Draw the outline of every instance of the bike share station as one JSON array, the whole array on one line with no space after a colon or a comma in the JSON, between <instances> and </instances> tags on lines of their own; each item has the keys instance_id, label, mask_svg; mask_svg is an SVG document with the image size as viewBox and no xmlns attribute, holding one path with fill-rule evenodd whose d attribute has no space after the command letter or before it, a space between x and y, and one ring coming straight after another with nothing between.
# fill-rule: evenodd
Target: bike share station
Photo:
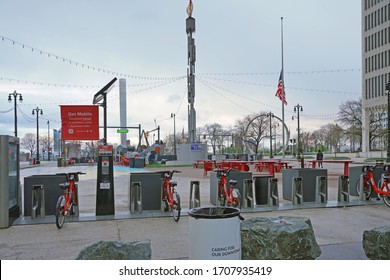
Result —
<instances>
[{"instance_id":1,"label":"bike share station","mask_svg":"<svg viewBox=\"0 0 390 280\"><path fill-rule=\"evenodd\" d=\"M19 138L6 135L0 135L0 228L7 228L12 225L13 221L18 218L19 218L21 210L20 190L19 185L20 187L19 146Z\"/></svg>"},{"instance_id":2,"label":"bike share station","mask_svg":"<svg viewBox=\"0 0 390 280\"><path fill-rule=\"evenodd\" d=\"M99 145L98 150L97 177L96 196L96 216L107 215L115 215L114 190L113 162L113 145Z\"/></svg>"}]
</instances>

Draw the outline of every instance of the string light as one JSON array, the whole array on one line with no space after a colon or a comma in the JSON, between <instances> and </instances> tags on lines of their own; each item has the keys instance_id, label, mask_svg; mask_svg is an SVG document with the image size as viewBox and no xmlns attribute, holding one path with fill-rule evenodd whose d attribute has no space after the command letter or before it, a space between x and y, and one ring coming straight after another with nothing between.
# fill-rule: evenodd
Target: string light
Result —
<instances>
[{"instance_id":1,"label":"string light","mask_svg":"<svg viewBox=\"0 0 390 280\"><path fill-rule=\"evenodd\" d=\"M330 73L351 72L359 72L362 70L359 68L348 68L346 69L339 69L321 70L317 70L295 71L285 71L284 74L287 75L308 74L321 74ZM209 72L211 73L198 73L198 75L205 76L255 76L278 75L281 73L279 72L262 72L258 73L252 72L254 73L239 72L217 73L213 73Z\"/></svg>"},{"instance_id":2,"label":"string light","mask_svg":"<svg viewBox=\"0 0 390 280\"><path fill-rule=\"evenodd\" d=\"M216 93L221 96L225 99L231 102L237 106L245 110L246 111L250 112L249 110L237 104L237 102L229 99L224 95L217 91L215 88L219 88L219 89L230 93L231 94L238 96L241 98L249 100L249 101L259 103L265 106L269 107L273 107L273 106L263 103L257 100L255 100L239 94L233 91L225 89L209 82L202 79L198 77L196 77L197 80Z\"/></svg>"},{"instance_id":3,"label":"string light","mask_svg":"<svg viewBox=\"0 0 390 280\"><path fill-rule=\"evenodd\" d=\"M0 113L7 113L13 110L15 108L11 108L8 110L4 111L0 111Z\"/></svg>"},{"instance_id":4,"label":"string light","mask_svg":"<svg viewBox=\"0 0 390 280\"><path fill-rule=\"evenodd\" d=\"M351 92L334 90L314 89L309 89L294 87L285 87L286 89L293 90L306 91L320 93L332 93L339 94L356 95L360 95L360 93L356 92ZM210 77L203 77L207 79L220 81L233 83L240 84L244 84L254 86L266 87L270 87L274 88L275 86L276 85L263 84L254 82L242 81L232 80L220 78Z\"/></svg>"},{"instance_id":5,"label":"string light","mask_svg":"<svg viewBox=\"0 0 390 280\"><path fill-rule=\"evenodd\" d=\"M243 106L238 105L236 101L233 101L227 98L212 87L214 87L218 88L224 91L237 96L241 98L242 99L246 99L252 102L253 102L264 105L268 108L272 108L276 110L280 110L280 108L259 101L254 99L252 99L237 93L231 90L225 89L219 86L204 80L198 77L195 78L212 90L226 99L238 106L249 112L247 109L242 107ZM337 114L317 115L306 115L302 114L301 116L304 118L314 119L325 120L334 120L337 116ZM289 110L285 110L290 113L293 114L293 111Z\"/></svg>"},{"instance_id":6,"label":"string light","mask_svg":"<svg viewBox=\"0 0 390 280\"><path fill-rule=\"evenodd\" d=\"M18 42L14 40L8 38L4 36L0 35L2 39L3 42L12 42L13 45L20 46L27 49L36 50L42 55L46 55L50 58L54 58L55 57L58 61L58 58L62 59L63 62L70 62L68 63L76 66L83 65L84 65L88 67L88 69L92 69L92 70L109 74L119 76L126 78L145 80L168 80L173 78L162 77L158 77L142 76L125 73L122 73L89 65L84 63L79 62L51 53L45 51L28 45L23 43Z\"/></svg>"},{"instance_id":7,"label":"string light","mask_svg":"<svg viewBox=\"0 0 390 280\"><path fill-rule=\"evenodd\" d=\"M4 81L13 82L20 84L20 83L33 85L37 85L50 87L69 88L91 89L97 89L101 88L101 85L83 85L54 83L47 82L31 81L19 79L0 77L0 81ZM127 84L126 87L129 88L144 86L150 86L150 88L154 88L157 87L178 81L183 79L187 77L185 76L180 76L178 77L174 77L170 78L166 81L162 80L163 81L158 81L146 83L131 84Z\"/></svg>"}]
</instances>

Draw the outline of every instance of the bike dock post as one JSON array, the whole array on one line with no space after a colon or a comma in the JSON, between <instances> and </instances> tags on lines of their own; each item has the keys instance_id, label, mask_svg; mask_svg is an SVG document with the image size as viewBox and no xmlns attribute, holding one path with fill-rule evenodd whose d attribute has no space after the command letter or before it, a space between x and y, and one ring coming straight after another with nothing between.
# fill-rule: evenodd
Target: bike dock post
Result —
<instances>
[{"instance_id":1,"label":"bike dock post","mask_svg":"<svg viewBox=\"0 0 390 280\"><path fill-rule=\"evenodd\" d=\"M366 196L364 190L364 186L365 174L361 174L360 176L359 185L359 194L360 192L359 199L362 201L366 201Z\"/></svg>"},{"instance_id":2,"label":"bike dock post","mask_svg":"<svg viewBox=\"0 0 390 280\"><path fill-rule=\"evenodd\" d=\"M303 203L303 178L301 177L293 177L292 188L292 201L293 205L297 205L298 204L302 205Z\"/></svg>"},{"instance_id":3,"label":"bike dock post","mask_svg":"<svg viewBox=\"0 0 390 280\"><path fill-rule=\"evenodd\" d=\"M349 188L349 177L347 176L341 176L339 177L338 186L338 202L350 202L350 196L349 198L350 193Z\"/></svg>"},{"instance_id":4,"label":"bike dock post","mask_svg":"<svg viewBox=\"0 0 390 280\"><path fill-rule=\"evenodd\" d=\"M268 206L279 206L278 186L278 182L277 178L269 178L268 181Z\"/></svg>"},{"instance_id":5,"label":"bike dock post","mask_svg":"<svg viewBox=\"0 0 390 280\"><path fill-rule=\"evenodd\" d=\"M242 204L243 207L246 208L250 207L253 208L255 207L254 198L253 182L252 179L244 179L243 189Z\"/></svg>"},{"instance_id":6,"label":"bike dock post","mask_svg":"<svg viewBox=\"0 0 390 280\"><path fill-rule=\"evenodd\" d=\"M132 214L137 212L138 213L142 213L142 186L141 182L133 182L131 186L130 193L130 211Z\"/></svg>"},{"instance_id":7,"label":"bike dock post","mask_svg":"<svg viewBox=\"0 0 390 280\"><path fill-rule=\"evenodd\" d=\"M322 203L326 204L327 202L328 196L327 181L325 176L317 176L316 179L316 187L315 192L316 190L315 197L315 203Z\"/></svg>"},{"instance_id":8,"label":"bike dock post","mask_svg":"<svg viewBox=\"0 0 390 280\"><path fill-rule=\"evenodd\" d=\"M198 181L191 181L190 184L190 192L189 209L190 209L201 206L200 197L200 182Z\"/></svg>"},{"instance_id":9,"label":"bike dock post","mask_svg":"<svg viewBox=\"0 0 390 280\"><path fill-rule=\"evenodd\" d=\"M45 206L44 189L43 185L33 185L32 187L32 191L31 218L34 219L38 216L42 217L40 218L45 218Z\"/></svg>"}]
</instances>

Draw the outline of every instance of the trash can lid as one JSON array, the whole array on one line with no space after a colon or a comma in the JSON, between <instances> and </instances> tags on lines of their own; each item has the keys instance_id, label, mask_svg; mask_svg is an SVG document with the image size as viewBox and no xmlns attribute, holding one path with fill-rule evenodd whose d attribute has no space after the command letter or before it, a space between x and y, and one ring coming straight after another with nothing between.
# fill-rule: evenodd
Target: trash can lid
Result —
<instances>
[{"instance_id":1,"label":"trash can lid","mask_svg":"<svg viewBox=\"0 0 390 280\"><path fill-rule=\"evenodd\" d=\"M233 217L238 216L240 215L240 211L238 208L228 207L197 207L199 208L194 208L192 209L188 212L189 216L196 218L209 219L214 219L229 218Z\"/></svg>"}]
</instances>

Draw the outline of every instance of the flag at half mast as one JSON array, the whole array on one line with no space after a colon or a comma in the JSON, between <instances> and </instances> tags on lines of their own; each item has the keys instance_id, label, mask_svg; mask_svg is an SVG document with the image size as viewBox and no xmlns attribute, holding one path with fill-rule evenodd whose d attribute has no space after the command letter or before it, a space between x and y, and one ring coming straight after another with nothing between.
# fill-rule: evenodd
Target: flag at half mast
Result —
<instances>
[{"instance_id":1,"label":"flag at half mast","mask_svg":"<svg viewBox=\"0 0 390 280\"><path fill-rule=\"evenodd\" d=\"M285 94L283 82L283 71L281 71L278 83L278 87L275 96L276 96L282 101L283 101L286 106L287 104L286 96Z\"/></svg>"}]
</instances>

